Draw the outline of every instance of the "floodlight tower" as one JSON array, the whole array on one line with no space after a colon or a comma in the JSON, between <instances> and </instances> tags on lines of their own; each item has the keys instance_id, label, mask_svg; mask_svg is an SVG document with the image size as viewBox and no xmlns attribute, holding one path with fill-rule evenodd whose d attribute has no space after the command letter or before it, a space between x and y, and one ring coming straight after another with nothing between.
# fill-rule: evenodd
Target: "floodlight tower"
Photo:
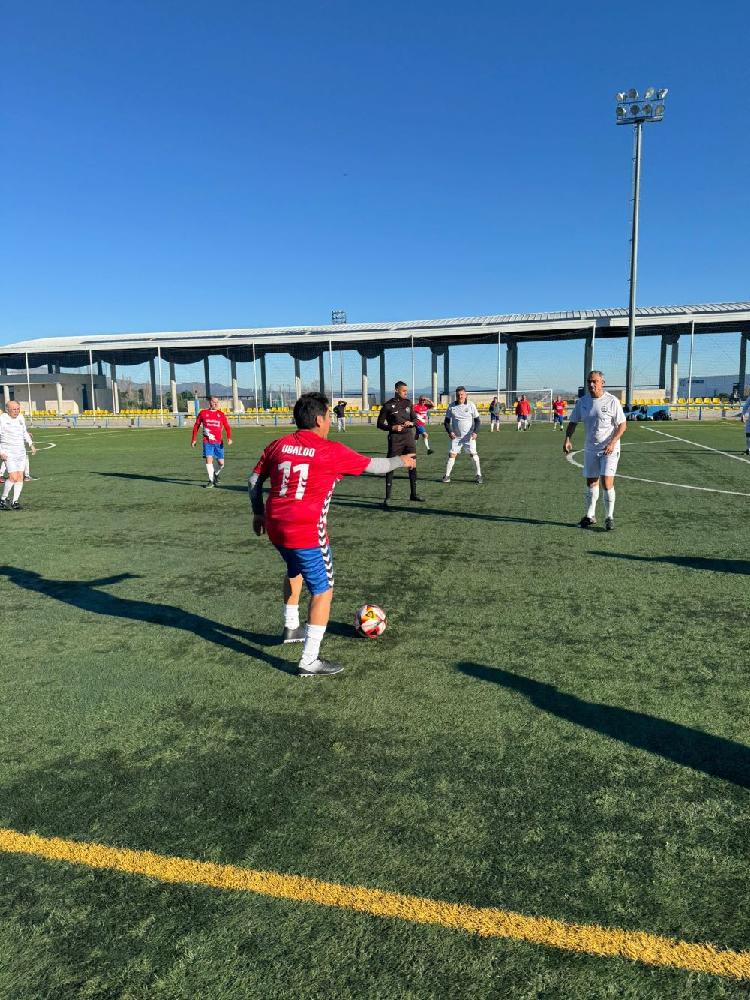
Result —
<instances>
[{"instance_id":1,"label":"floodlight tower","mask_svg":"<svg viewBox=\"0 0 750 1000\"><path fill-rule=\"evenodd\" d=\"M635 318L637 271L640 181L642 137L642 127L645 122L658 122L662 120L665 112L665 100L668 93L668 89L648 87L645 92L643 100L640 100L638 91L634 89L618 92L616 96L616 124L621 125L632 124L634 129L633 206L631 245L628 339L626 373L626 404L633 404L633 370L635 335Z\"/></svg>"}]
</instances>

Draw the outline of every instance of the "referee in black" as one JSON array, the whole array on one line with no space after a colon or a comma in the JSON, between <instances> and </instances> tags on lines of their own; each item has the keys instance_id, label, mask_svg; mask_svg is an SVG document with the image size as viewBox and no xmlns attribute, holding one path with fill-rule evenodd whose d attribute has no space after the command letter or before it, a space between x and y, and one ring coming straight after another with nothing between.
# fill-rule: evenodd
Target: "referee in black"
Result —
<instances>
[{"instance_id":1,"label":"referee in black","mask_svg":"<svg viewBox=\"0 0 750 1000\"><path fill-rule=\"evenodd\" d=\"M404 381L398 381L395 385L395 395L383 405L378 416L377 427L388 434L388 457L407 455L416 455L415 418L411 400L407 398L408 386ZM410 502L425 502L416 493L417 476L416 468L409 468L410 490ZM388 510L392 491L393 473L385 475L385 497L383 508Z\"/></svg>"}]
</instances>

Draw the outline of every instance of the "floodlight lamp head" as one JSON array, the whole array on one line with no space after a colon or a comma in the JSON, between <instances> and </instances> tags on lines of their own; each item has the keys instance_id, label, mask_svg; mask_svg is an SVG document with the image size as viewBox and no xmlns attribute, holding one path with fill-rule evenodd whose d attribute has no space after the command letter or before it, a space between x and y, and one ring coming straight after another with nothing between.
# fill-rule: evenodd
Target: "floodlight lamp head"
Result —
<instances>
[{"instance_id":1,"label":"floodlight lamp head","mask_svg":"<svg viewBox=\"0 0 750 1000\"><path fill-rule=\"evenodd\" d=\"M664 115L665 107L663 104L657 104L654 109L654 117L661 117Z\"/></svg>"},{"instance_id":2,"label":"floodlight lamp head","mask_svg":"<svg viewBox=\"0 0 750 1000\"><path fill-rule=\"evenodd\" d=\"M666 97L668 93L668 88L662 88L657 91L656 96L659 101L663 101Z\"/></svg>"},{"instance_id":3,"label":"floodlight lamp head","mask_svg":"<svg viewBox=\"0 0 750 1000\"><path fill-rule=\"evenodd\" d=\"M616 103L623 103L626 99L626 93L623 91L619 91L615 97Z\"/></svg>"},{"instance_id":4,"label":"floodlight lamp head","mask_svg":"<svg viewBox=\"0 0 750 1000\"><path fill-rule=\"evenodd\" d=\"M631 88L627 93L627 99L631 101L638 99L639 95L637 89Z\"/></svg>"},{"instance_id":5,"label":"floodlight lamp head","mask_svg":"<svg viewBox=\"0 0 750 1000\"><path fill-rule=\"evenodd\" d=\"M652 100L656 94L655 88L650 87L645 90L644 98L648 101Z\"/></svg>"}]
</instances>

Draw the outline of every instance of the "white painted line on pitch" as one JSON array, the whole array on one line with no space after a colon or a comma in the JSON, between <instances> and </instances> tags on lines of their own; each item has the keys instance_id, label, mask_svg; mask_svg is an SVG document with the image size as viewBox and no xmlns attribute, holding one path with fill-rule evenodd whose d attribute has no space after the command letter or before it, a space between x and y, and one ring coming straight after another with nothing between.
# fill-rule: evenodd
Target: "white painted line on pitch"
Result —
<instances>
[{"instance_id":1,"label":"white painted line on pitch","mask_svg":"<svg viewBox=\"0 0 750 1000\"><path fill-rule=\"evenodd\" d=\"M729 458L746 464L750 464L750 459L745 457L726 452L691 440L682 438L654 428L643 428L652 433L658 434L676 441L693 445L693 446L719 454Z\"/></svg>"},{"instance_id":2,"label":"white painted line on pitch","mask_svg":"<svg viewBox=\"0 0 750 1000\"><path fill-rule=\"evenodd\" d=\"M685 484L654 480L621 474L618 471L616 478L653 484L698 491L745 497L750 497L750 493L741 492L702 487ZM581 453L583 449L566 454L566 460L571 464L581 469L584 468L583 464L575 461L574 456Z\"/></svg>"},{"instance_id":3,"label":"white painted line on pitch","mask_svg":"<svg viewBox=\"0 0 750 1000\"><path fill-rule=\"evenodd\" d=\"M57 446L56 443L48 442L44 443L39 443L34 446L36 451L44 450L48 450L53 448Z\"/></svg>"}]
</instances>

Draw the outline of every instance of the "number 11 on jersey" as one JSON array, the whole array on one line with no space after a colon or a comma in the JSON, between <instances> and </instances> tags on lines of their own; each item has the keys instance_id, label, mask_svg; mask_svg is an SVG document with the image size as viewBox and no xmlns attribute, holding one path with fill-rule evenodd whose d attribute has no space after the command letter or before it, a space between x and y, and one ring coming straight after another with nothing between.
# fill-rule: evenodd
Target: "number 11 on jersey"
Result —
<instances>
[{"instance_id":1,"label":"number 11 on jersey","mask_svg":"<svg viewBox=\"0 0 750 1000\"><path fill-rule=\"evenodd\" d=\"M309 463L302 463L292 466L291 461L286 461L278 464L278 467L282 474L282 480L279 492L279 496L285 496L288 490L290 477L293 472L299 474L296 490L294 496L297 501L303 498L309 473Z\"/></svg>"}]
</instances>

